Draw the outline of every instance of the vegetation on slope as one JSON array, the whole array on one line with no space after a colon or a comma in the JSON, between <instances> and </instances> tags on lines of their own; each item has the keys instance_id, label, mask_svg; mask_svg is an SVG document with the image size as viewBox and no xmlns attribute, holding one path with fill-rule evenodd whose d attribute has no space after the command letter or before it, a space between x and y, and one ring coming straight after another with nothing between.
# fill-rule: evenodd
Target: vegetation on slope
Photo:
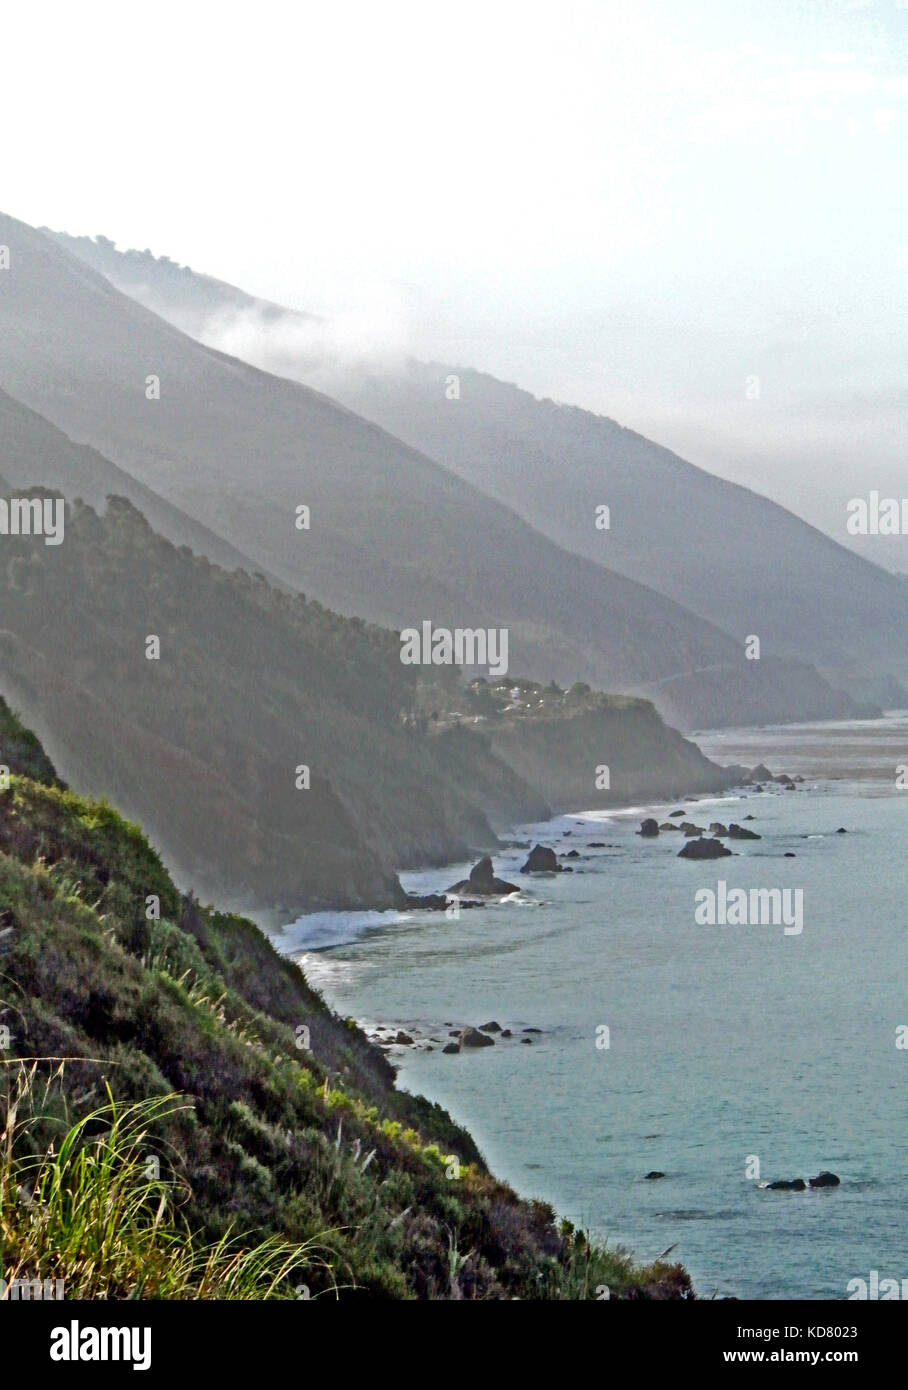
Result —
<instances>
[{"instance_id":1,"label":"vegetation on slope","mask_svg":"<svg viewBox=\"0 0 908 1390\"><path fill-rule=\"evenodd\" d=\"M726 790L740 781L744 768L718 766L661 718L652 702L635 696L603 694L578 681L565 692L554 681L546 686L523 677L508 677L492 682L480 677L463 686L443 688L437 684L420 687L416 723L447 735L455 731L481 737L494 757L509 766L529 785L543 788L553 809L570 810L626 805L640 798L671 797Z\"/></svg>"},{"instance_id":2,"label":"vegetation on slope","mask_svg":"<svg viewBox=\"0 0 908 1390\"><path fill-rule=\"evenodd\" d=\"M592 1246L541 1203L523 1201L490 1174L470 1137L438 1106L395 1090L393 1069L351 1021L334 1016L294 964L281 957L253 924L181 896L140 830L107 805L77 796L60 785L43 754L4 706L0 757L20 767L0 796L0 1093L0 1234L4 1278L63 1279L67 1297L597 1298L607 1285L613 1297L687 1297L690 1283L679 1266L635 1267L626 1256Z\"/></svg>"},{"instance_id":3,"label":"vegetation on slope","mask_svg":"<svg viewBox=\"0 0 908 1390\"><path fill-rule=\"evenodd\" d=\"M0 562L0 685L23 709L69 778L82 791L106 795L146 827L183 884L244 910L283 907L289 916L314 905L381 906L404 900L395 871L495 847L494 826L544 819L552 805L612 804L645 788L651 792L700 791L732 781L677 734L663 727L649 702L589 693L543 709L547 719L527 733L523 708L483 724L487 700L465 688L455 667L413 667L401 663L399 635L273 587L261 576L225 570L160 537L128 500L112 497L103 516L81 502L67 507L64 544L46 547L41 537L5 537ZM614 767L611 804L594 795L596 765ZM308 788L298 787L298 768L308 768ZM451 717L458 708L475 716L468 723ZM159 640L159 654L149 659L149 639Z\"/></svg>"},{"instance_id":4,"label":"vegetation on slope","mask_svg":"<svg viewBox=\"0 0 908 1390\"><path fill-rule=\"evenodd\" d=\"M68 507L64 544L46 547L40 537L6 537L0 559L0 654L4 685L80 789L107 795L143 823L187 885L240 906L389 905L402 899L395 868L434 860L444 862L496 841L484 810L519 820L545 815L547 803L490 753L465 760L459 740L432 738L404 720L416 693L415 669L401 664L397 635L339 615L243 571L228 572L159 537L130 503L113 497L102 517L85 504ZM159 639L159 658L147 658L151 637ZM309 788L297 785L302 766L308 768Z\"/></svg>"}]
</instances>

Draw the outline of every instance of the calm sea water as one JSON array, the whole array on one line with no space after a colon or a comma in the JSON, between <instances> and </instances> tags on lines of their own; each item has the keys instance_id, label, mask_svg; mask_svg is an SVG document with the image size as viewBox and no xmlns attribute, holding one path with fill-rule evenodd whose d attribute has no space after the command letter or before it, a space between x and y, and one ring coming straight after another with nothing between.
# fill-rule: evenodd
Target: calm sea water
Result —
<instances>
[{"instance_id":1,"label":"calm sea water","mask_svg":"<svg viewBox=\"0 0 908 1390\"><path fill-rule=\"evenodd\" d=\"M908 1277L906 1238L908 1052L896 1048L896 1029L908 1024L907 793L896 788L896 766L908 762L908 714L899 711L880 721L729 731L697 739L719 761L757 763L806 776L800 790L652 805L621 813L583 813L522 829L526 838L582 853L573 874L524 880L516 873L526 853L515 849L495 856L496 872L523 885L520 897L448 920L443 914L319 914L290 925L278 938L337 1009L369 1024L390 1023L442 1040L452 1026L498 1020L515 1038L459 1057L421 1049L394 1049L400 1085L440 1101L472 1132L494 1171L525 1195L542 1197L577 1224L650 1260L668 1249L687 1266L699 1291L765 1299L844 1297L852 1277ZM786 935L781 926L697 926L694 894L723 878L730 887L803 889L802 934ZM734 843L735 857L704 864L677 859L681 835L644 840L635 834L641 816L682 807L700 825L752 816L761 841ZM833 1170L843 1179L838 1189L802 1193L762 1191L746 1171L755 1156L763 1182ZM464 875L467 864L404 877L412 891L441 890ZM542 1028L529 1047L518 1042L524 1027ZM609 1031L609 1048L595 1045L603 1024Z\"/></svg>"}]
</instances>

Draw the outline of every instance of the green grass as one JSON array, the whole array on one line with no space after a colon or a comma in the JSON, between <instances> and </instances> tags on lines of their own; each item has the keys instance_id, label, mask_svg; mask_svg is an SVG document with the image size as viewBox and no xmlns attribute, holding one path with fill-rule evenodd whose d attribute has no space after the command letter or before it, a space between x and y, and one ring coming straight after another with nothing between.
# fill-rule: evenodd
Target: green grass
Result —
<instances>
[{"instance_id":1,"label":"green grass","mask_svg":"<svg viewBox=\"0 0 908 1390\"><path fill-rule=\"evenodd\" d=\"M159 1124L187 1104L177 1096L167 1094L119 1107L112 1098L60 1131L60 1135L36 1154L29 1143L55 1084L63 1082L63 1063L43 1082L36 1063L7 1067L4 1128L0 1134L0 1251L6 1282L22 1279L62 1279L67 1299L297 1299L307 1273L317 1265L324 1267L316 1239L297 1246L273 1236L260 1241L227 1234L215 1243L205 1243L194 1233L180 1210L191 1201L191 1190L161 1174L152 1136Z\"/></svg>"}]
</instances>

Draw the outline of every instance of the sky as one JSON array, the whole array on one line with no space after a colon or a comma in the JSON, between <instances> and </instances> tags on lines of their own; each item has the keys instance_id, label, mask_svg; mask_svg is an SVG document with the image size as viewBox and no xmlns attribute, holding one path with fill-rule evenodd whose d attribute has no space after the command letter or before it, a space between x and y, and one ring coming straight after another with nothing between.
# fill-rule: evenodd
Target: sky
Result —
<instances>
[{"instance_id":1,"label":"sky","mask_svg":"<svg viewBox=\"0 0 908 1390\"><path fill-rule=\"evenodd\" d=\"M908 282L908 0L634 0L352 4L171 4L140 7L90 2L78 7L18 7L4 15L3 210L29 222L155 251L287 305L353 321L366 337L425 357L484 369L535 392L608 414L709 469L766 493L881 562L908 569L905 538L854 539L845 533L846 503L853 496L908 493L904 466L908 419L908 355L904 331Z\"/></svg>"}]
</instances>

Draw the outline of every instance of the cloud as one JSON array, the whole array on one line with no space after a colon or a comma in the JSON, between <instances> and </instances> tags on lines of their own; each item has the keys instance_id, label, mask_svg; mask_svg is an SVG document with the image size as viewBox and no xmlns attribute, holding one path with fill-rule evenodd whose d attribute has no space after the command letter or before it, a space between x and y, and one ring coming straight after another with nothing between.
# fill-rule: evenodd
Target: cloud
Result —
<instances>
[{"instance_id":1,"label":"cloud","mask_svg":"<svg viewBox=\"0 0 908 1390\"><path fill-rule=\"evenodd\" d=\"M319 375L346 367L382 366L383 370L403 363L412 353L413 334L409 315L402 297L390 288L375 284L344 304L328 319L278 309L261 301L244 308L219 310L202 321L180 323L178 311L170 317L205 344L274 374L311 382Z\"/></svg>"}]
</instances>

